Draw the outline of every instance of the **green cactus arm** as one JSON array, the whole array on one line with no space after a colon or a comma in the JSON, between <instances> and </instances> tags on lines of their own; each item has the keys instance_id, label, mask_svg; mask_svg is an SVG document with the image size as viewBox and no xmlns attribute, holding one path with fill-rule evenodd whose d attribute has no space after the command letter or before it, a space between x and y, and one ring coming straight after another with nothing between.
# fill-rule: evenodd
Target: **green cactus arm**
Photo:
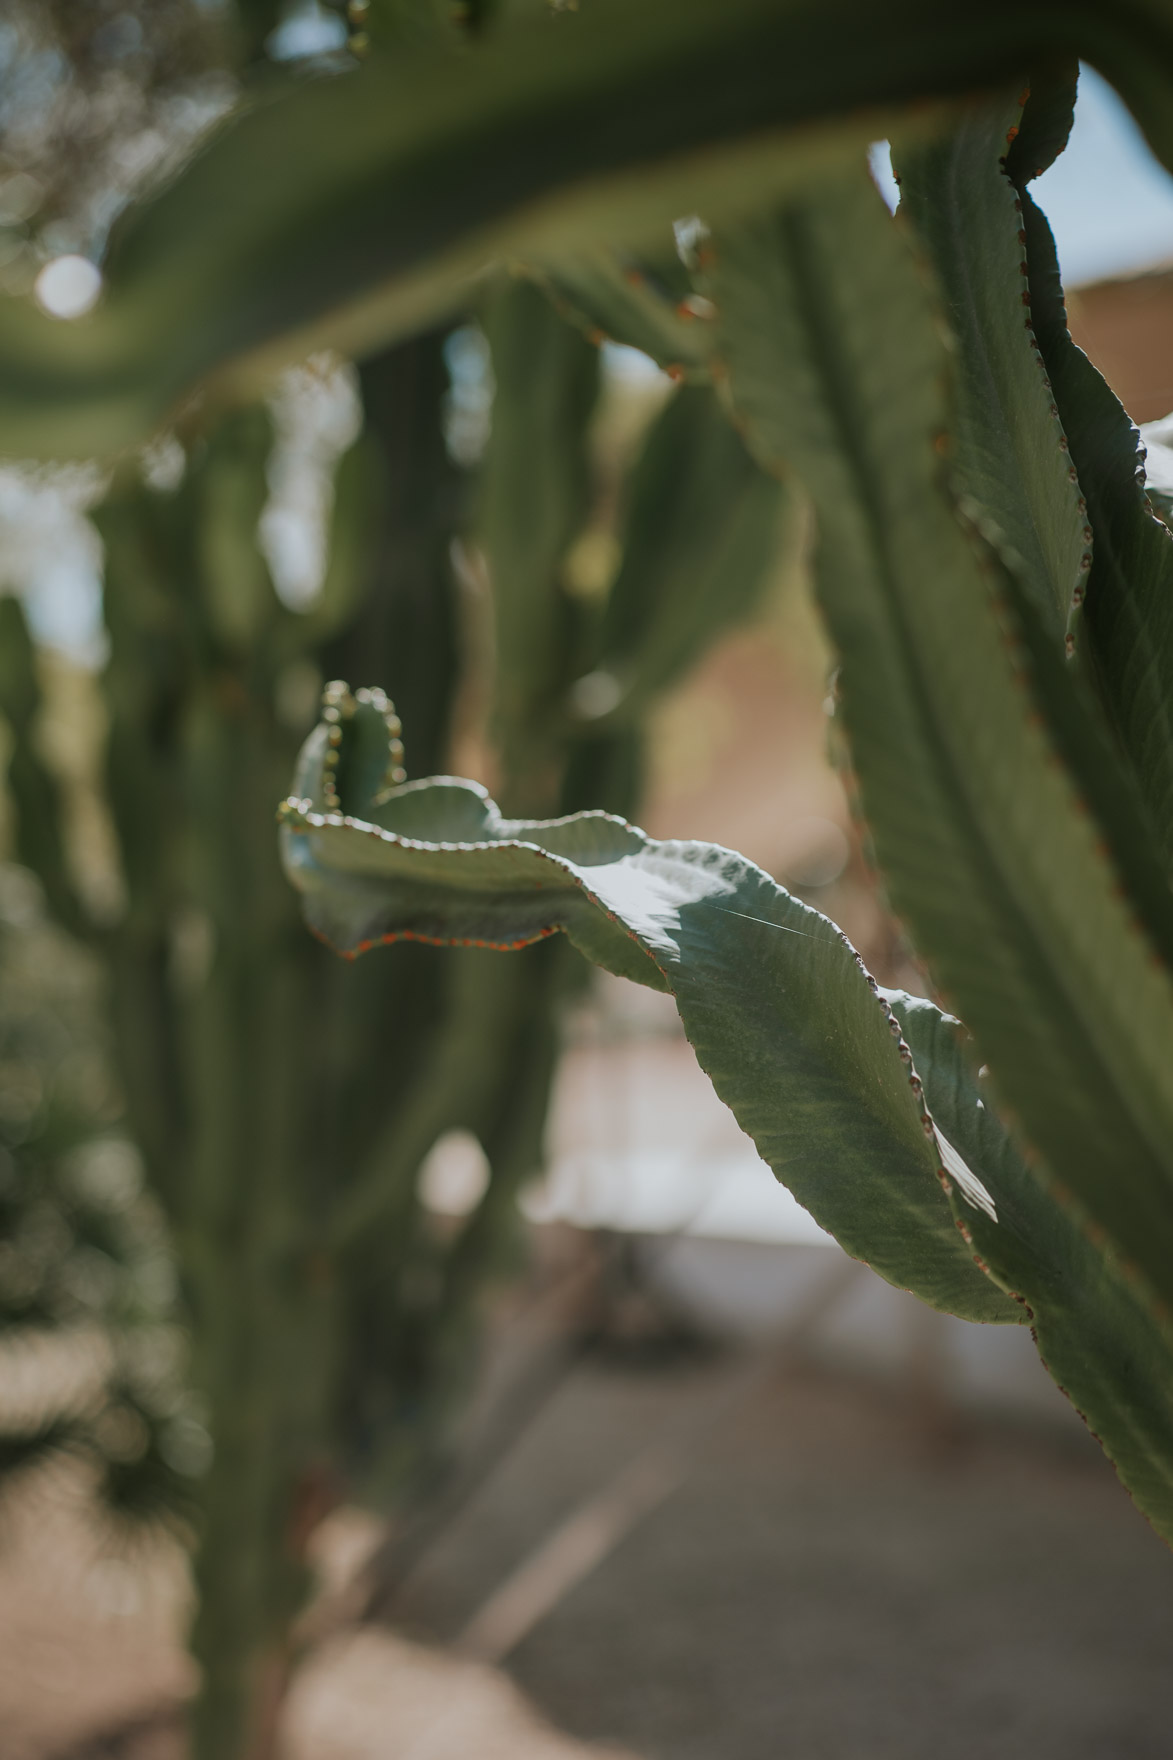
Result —
<instances>
[{"instance_id":1,"label":"green cactus arm","mask_svg":"<svg viewBox=\"0 0 1173 1760\"><path fill-rule=\"evenodd\" d=\"M1051 732L1112 850L1122 883L1163 957L1173 964L1173 899L1136 781L1121 759L1082 668L1065 665L1062 655L1074 656L1083 600L1093 562L1092 528L1054 396L1031 328L1021 202L1002 165L1008 149L1033 165L1045 157L1071 111L1072 87L1061 81L1058 90L1044 83L1023 114L1021 97L975 105L950 136L893 155L901 181L900 219L911 227L937 273L955 337L952 474L962 506L1004 558L1005 580ZM1135 490L1130 502L1140 515L1142 497ZM1105 568L1112 569L1113 551L1109 535ZM1173 542L1163 544L1173 569Z\"/></svg>"},{"instance_id":2,"label":"green cactus arm","mask_svg":"<svg viewBox=\"0 0 1173 1760\"><path fill-rule=\"evenodd\" d=\"M494 619L493 716L504 774L509 780L508 804L520 803L525 811L550 809L559 736L565 731L564 693L574 674L584 609L565 589L565 563L590 511L589 427L599 388L598 352L552 308L541 292L526 280L507 282L486 305L483 318L496 380L491 433L482 466L475 532L488 563Z\"/></svg>"},{"instance_id":3,"label":"green cactus arm","mask_svg":"<svg viewBox=\"0 0 1173 1760\"><path fill-rule=\"evenodd\" d=\"M1168 0L992 1L980 8L941 8L913 0L880 11L867 0L829 9L819 0L597 0L578 17L524 18L469 45L408 47L340 76L310 78L246 108L222 127L184 173L118 227L103 300L89 316L62 326L21 301L6 302L0 334L1 446L17 454L98 454L138 442L198 385L216 374L256 385L256 374L325 344L361 353L450 309L488 259L518 254L548 259L598 245L640 241L682 213L757 202L803 183L914 111L929 126L927 100L971 91L1063 49L1087 56L1122 90L1158 154L1173 164L1169 95L1173 66L1173 13Z\"/></svg>"},{"instance_id":4,"label":"green cactus arm","mask_svg":"<svg viewBox=\"0 0 1173 1760\"><path fill-rule=\"evenodd\" d=\"M1166 879L1173 873L1173 535L1154 513L1143 487L1143 450L1136 430L1104 378L1070 338L1054 243L1046 219L1024 189L1022 196L1032 322L1069 441L1096 538L1080 643L1140 786Z\"/></svg>"},{"instance_id":5,"label":"green cactus arm","mask_svg":"<svg viewBox=\"0 0 1173 1760\"><path fill-rule=\"evenodd\" d=\"M723 413L714 392L706 386L685 386L676 391L654 424L633 475L620 567L608 599L598 639L596 669L615 680L617 700L600 725L628 724L644 712L650 700L680 677L721 631L749 617L761 599L787 538L793 539L799 501L794 491L760 469Z\"/></svg>"},{"instance_id":6,"label":"green cactus arm","mask_svg":"<svg viewBox=\"0 0 1173 1760\"><path fill-rule=\"evenodd\" d=\"M340 458L334 472L322 586L312 608L287 621L283 639L292 654L319 646L345 631L357 618L371 585L372 561L380 533L385 465L378 442L371 433L362 433Z\"/></svg>"},{"instance_id":7,"label":"green cactus arm","mask_svg":"<svg viewBox=\"0 0 1173 1760\"><path fill-rule=\"evenodd\" d=\"M414 338L364 362L358 370L365 426L355 446L341 460L336 477L326 574L318 609L333 619L341 596L358 612L317 654L325 678L353 673L362 665L374 666L412 727L411 749L404 759L410 774L432 774L443 765L468 635L460 624L460 597L453 566L453 546L466 521L466 471L450 456L444 432L444 401L450 380L445 360L446 330Z\"/></svg>"},{"instance_id":8,"label":"green cactus arm","mask_svg":"<svg viewBox=\"0 0 1173 1760\"><path fill-rule=\"evenodd\" d=\"M257 529L268 498L267 466L274 442L273 421L264 406L254 405L230 411L205 442L193 472L197 480L198 507L192 521L196 571L203 611L213 640L234 658L255 651L271 626L282 620L282 610L257 540Z\"/></svg>"},{"instance_id":9,"label":"green cactus arm","mask_svg":"<svg viewBox=\"0 0 1173 1760\"><path fill-rule=\"evenodd\" d=\"M1081 772L1126 873L1132 895L1165 957L1169 958L1169 880L1173 859L1173 539L1156 524L1162 509L1145 495L1138 435L1112 391L1070 338L1053 239L1024 186L1052 162L1070 135L1078 69L1060 64L1034 79L1000 176L994 110L981 111L946 142L897 156L902 175L902 203L928 245L949 300L951 322L966 335L959 355L962 450L974 428L974 381L993 387L1008 412L1025 397L1039 401L1039 374L1030 372L1027 343L1044 371L1043 388L1055 419L1064 423L1065 464L1077 478L1096 547L1089 546L1077 597L1091 609L1069 624L1067 649L1076 648L1077 677L1090 669L1134 773L1124 777L1081 703L1062 718L1083 745ZM1052 453L1037 431L1038 448L1020 461L1018 523L1026 502L1037 521L1062 508ZM967 487L1013 542L1007 510L1014 507L1014 484L1002 480L995 495L983 496L972 456L962 464ZM1016 442L998 442L996 417L986 428L985 442L1008 458ZM1007 253L1013 231L1017 266L1027 284L1019 290ZM1011 180L1021 198L1013 223L1006 207ZM1032 583L1037 606L1043 598L1037 565ZM1001 256L1002 274L992 279L989 269ZM1018 407L1015 433L1028 432ZM1049 483L1039 476L1043 461L1050 467ZM1026 324L1017 301L1026 294ZM1068 547L1075 544L1068 510Z\"/></svg>"},{"instance_id":10,"label":"green cactus arm","mask_svg":"<svg viewBox=\"0 0 1173 1760\"><path fill-rule=\"evenodd\" d=\"M330 1240L340 1250L361 1247L372 1225L390 1226L396 1240L405 1237L405 1219L419 1207L414 1174L438 1137L451 1128L466 1128L481 1136L495 1099L526 1080L514 1021L525 1008L528 974L501 974L501 963L463 949L439 979L447 1009L425 1064L360 1160L345 1190L339 1194L330 1222ZM427 978L434 990L438 980L433 967Z\"/></svg>"},{"instance_id":11,"label":"green cactus arm","mask_svg":"<svg viewBox=\"0 0 1173 1760\"><path fill-rule=\"evenodd\" d=\"M176 878L170 857L178 821L180 784L174 761L174 735L168 703L181 686L185 672L188 618L197 599L191 581L191 548L181 501L184 492L157 494L130 477L115 482L92 516L104 546L104 616L112 648L102 681L108 721L106 782L127 893L128 924L147 939L166 940L168 919L176 904Z\"/></svg>"},{"instance_id":12,"label":"green cactus arm","mask_svg":"<svg viewBox=\"0 0 1173 1760\"><path fill-rule=\"evenodd\" d=\"M111 243L104 298L91 314L65 326L21 301L5 301L0 332L0 379L4 390L0 448L24 454L104 454L142 439L196 384L225 373L247 394L272 366L326 344L358 354L433 320L463 301L486 263L503 254L550 256L657 230L731 181L758 188L789 184L842 150L836 133L801 129L827 106L835 80L824 75L822 103L796 78L779 85L776 60L786 35L765 0L659 0L637 7L606 0L580 17L524 19L472 46L408 46L343 74L306 80L230 119L164 194L128 215ZM871 118L850 125L856 142L877 128ZM603 108L615 119L607 131L597 125ZM726 77L714 83L713 67L723 59Z\"/></svg>"},{"instance_id":13,"label":"green cactus arm","mask_svg":"<svg viewBox=\"0 0 1173 1760\"><path fill-rule=\"evenodd\" d=\"M182 1197L181 1159L191 1120L181 1038L176 1029L171 961L172 928L182 897L179 873L183 815L183 781L176 755L175 702L185 683L189 623L198 602L192 576L193 553L184 490L156 493L129 474L117 478L92 516L105 548L103 613L111 652L101 680L108 724L105 781L126 893L126 909L106 947L111 973L111 1005L119 1067L135 1137L147 1160L152 1181L174 1218Z\"/></svg>"},{"instance_id":14,"label":"green cactus arm","mask_svg":"<svg viewBox=\"0 0 1173 1760\"><path fill-rule=\"evenodd\" d=\"M712 328L704 303L692 296L687 286L678 292L650 266L602 247L593 251L561 258L547 265L529 265L526 271L542 286L561 315L595 342L612 341L642 350L674 378L702 382L707 380Z\"/></svg>"},{"instance_id":15,"label":"green cactus arm","mask_svg":"<svg viewBox=\"0 0 1173 1760\"><path fill-rule=\"evenodd\" d=\"M1029 1166L999 1118L986 1084L973 1074L972 1049L960 1024L926 1001L896 992L885 992L913 1055L935 1123L992 1197L998 1221L955 1189L952 1200L957 1219L994 1278L1024 1303L1045 1366L1089 1424L1140 1509L1164 1539L1173 1543L1173 1333L1158 1319L1099 1231L1058 1186L1049 1188Z\"/></svg>"},{"instance_id":16,"label":"green cactus arm","mask_svg":"<svg viewBox=\"0 0 1173 1760\"><path fill-rule=\"evenodd\" d=\"M1091 566L1091 533L1059 415L1045 377L1032 355L1017 194L1001 165L1019 126L1023 101L1011 96L1006 102L975 104L956 127L936 140L893 150L893 168L901 184L899 219L913 229L935 269L958 347L955 355L953 436L959 487L996 526L999 543L1008 547L1037 610L1060 650Z\"/></svg>"},{"instance_id":17,"label":"green cactus arm","mask_svg":"<svg viewBox=\"0 0 1173 1760\"><path fill-rule=\"evenodd\" d=\"M34 647L21 603L11 595L0 597L0 712L8 722L11 742L6 781L16 820L14 855L39 878L51 910L61 924L75 934L84 934L92 927L78 895L70 868L64 830L65 807L60 784L38 751L36 732L42 701Z\"/></svg>"},{"instance_id":18,"label":"green cactus arm","mask_svg":"<svg viewBox=\"0 0 1173 1760\"><path fill-rule=\"evenodd\" d=\"M1168 972L1122 896L1114 865L1046 721L998 564L956 515L940 449L947 422L948 353L939 314L907 243L862 172L751 228L714 235L714 281L733 400L763 461L792 461L813 495L818 523L816 581L840 664L840 696L864 808L892 897L944 992L954 999L1029 1139L1163 1297L1173 1293L1173 999Z\"/></svg>"},{"instance_id":19,"label":"green cactus arm","mask_svg":"<svg viewBox=\"0 0 1173 1760\"><path fill-rule=\"evenodd\" d=\"M308 740L281 820L285 866L316 932L351 958L380 941L404 937L511 948L563 929L583 954L616 974L672 991L701 1064L775 1173L847 1249L936 1306L974 1318L1016 1321L1021 1311L977 1271L953 1223L939 1179L939 1153L891 1019L856 956L834 925L790 896L749 861L712 845L657 843L610 814L590 813L543 823L506 821L478 786L443 778L381 790L388 758L383 702L370 691L355 699L328 693L327 720Z\"/></svg>"}]
</instances>

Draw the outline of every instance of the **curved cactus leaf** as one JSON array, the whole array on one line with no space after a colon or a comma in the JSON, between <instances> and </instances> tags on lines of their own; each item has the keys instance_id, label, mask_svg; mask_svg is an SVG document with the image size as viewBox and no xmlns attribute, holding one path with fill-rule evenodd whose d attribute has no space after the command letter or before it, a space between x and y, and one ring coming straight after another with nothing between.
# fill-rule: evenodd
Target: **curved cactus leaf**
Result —
<instances>
[{"instance_id":1,"label":"curved cactus leaf","mask_svg":"<svg viewBox=\"0 0 1173 1760\"><path fill-rule=\"evenodd\" d=\"M102 454L139 441L198 384L219 373L245 378L324 344L359 353L429 321L464 297L470 279L493 257L522 254L547 260L597 245L641 241L680 214L756 203L796 187L910 116L927 125L925 99L969 92L1064 51L1086 54L1125 94L1158 155L1173 165L1173 11L1166 0L1068 7L1059 0L1003 0L926 15L920 0L879 10L867 0L829 9L819 0L597 0L578 17L527 17L472 44L403 46L350 72L299 81L230 119L180 177L118 227L102 303L84 318L64 326L16 299L6 303L0 333L1 447L20 454Z\"/></svg>"},{"instance_id":2,"label":"curved cactus leaf","mask_svg":"<svg viewBox=\"0 0 1173 1760\"><path fill-rule=\"evenodd\" d=\"M1173 1293L1173 994L1168 974L1122 894L1114 865L1048 724L996 562L956 515L938 448L947 428L948 347L934 302L902 235L863 174L751 228L714 237L714 278L732 397L764 462L791 461L808 482L818 518L817 583L840 662L840 693L864 807L892 896L938 980L958 1007L1030 1139L1093 1217L1166 1298Z\"/></svg>"},{"instance_id":3,"label":"curved cactus leaf","mask_svg":"<svg viewBox=\"0 0 1173 1760\"><path fill-rule=\"evenodd\" d=\"M366 691L356 700L331 686L324 721L305 744L291 799L283 805L281 838L286 867L315 930L350 958L382 940L408 938L513 948L562 929L588 958L619 975L672 992L701 1064L773 1170L847 1250L932 1304L971 1318L1015 1321L1021 1312L976 1268L954 1224L939 1179L939 1153L890 1015L850 946L833 924L789 895L746 859L711 845L655 842L614 816L594 812L548 822L505 821L479 786L446 778L384 789L388 750L381 694Z\"/></svg>"},{"instance_id":4,"label":"curved cactus leaf","mask_svg":"<svg viewBox=\"0 0 1173 1760\"><path fill-rule=\"evenodd\" d=\"M895 992L885 993L913 1054L935 1122L992 1197L998 1221L956 1191L953 1200L958 1222L994 1278L1026 1305L1041 1357L1051 1374L1085 1418L1141 1510L1164 1539L1173 1543L1173 1333L1154 1316L1142 1290L1135 1287L1102 1235L1056 1186L1051 1188L1029 1167L1000 1119L983 1082L974 1075L961 1025L926 1001Z\"/></svg>"},{"instance_id":5,"label":"curved cactus leaf","mask_svg":"<svg viewBox=\"0 0 1173 1760\"><path fill-rule=\"evenodd\" d=\"M654 270L605 248L530 269L561 315L597 344L609 340L643 351L674 378L706 381L713 332L705 304L686 288L682 295L666 285Z\"/></svg>"}]
</instances>

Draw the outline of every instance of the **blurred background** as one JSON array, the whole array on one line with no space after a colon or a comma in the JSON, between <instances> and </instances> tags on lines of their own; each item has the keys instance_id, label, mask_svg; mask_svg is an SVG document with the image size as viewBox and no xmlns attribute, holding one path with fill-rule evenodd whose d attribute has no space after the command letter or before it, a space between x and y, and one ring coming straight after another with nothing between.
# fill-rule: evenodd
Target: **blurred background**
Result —
<instances>
[{"instance_id":1,"label":"blurred background","mask_svg":"<svg viewBox=\"0 0 1173 1760\"><path fill-rule=\"evenodd\" d=\"M806 510L787 497L752 544L751 591L654 679L609 665L607 605L638 560L642 461L679 391L644 355L551 332L548 379L580 413L573 480L542 480L497 393L513 350L543 347L544 296L525 288L371 363L314 357L213 432L166 435L128 476L95 467L0 466L5 865L0 870L0 1750L3 1760L178 1757L193 1674L183 1643L201 1488L232 1453L211 1346L190 1343L222 1296L227 1355L252 1323L238 1297L253 1231L287 1202L280 1158L202 1140L208 1049L231 1021L242 1060L258 1017L207 1013L220 971L275 990L293 1082L335 1083L302 1195L348 1180L335 1455L302 1500L311 1596L301 1619L282 1750L299 1760L626 1756L628 1760L822 1760L1165 1757L1172 1710L1173 1566L1036 1360L1027 1329L969 1327L931 1312L848 1260L771 1177L699 1071L667 998L526 954L510 961L409 949L372 955L354 1077L340 1077L334 978L269 880L269 819L328 677L387 686L401 707L409 772L473 774L523 812L613 806L658 835L737 847L844 928L880 981L922 991L923 979L873 882L837 756L829 659L806 588ZM129 199L158 182L237 99L242 60L279 69L344 53L345 20L310 4L265 17L178 0L148 6L11 0L0 23L0 288L71 322L98 298L103 242ZM1173 488L1173 187L1107 86L1085 75L1071 145L1035 189L1056 230L1075 333L1146 431L1153 484ZM409 1042L446 1031L443 1009L499 1041L480 1110L434 1103L411 1146L383 1151L373 1085L404 1109L438 1079ZM504 636L538 628L575 711L569 733L514 664ZM234 1397L245 1431L285 1357L306 1361L288 1329ZM512 578L553 580L558 614L508 602ZM251 1128L230 1073L219 1073L223 1132ZM241 771L261 853L240 855ZM660 590L685 593L694 559L681 549ZM168 1178L216 1187L215 1201L168 1192ZM215 1179L235 1154L248 1203ZM381 1154L400 1182L363 1183ZM510 555L506 513L528 533ZM884 145L874 173L894 201Z\"/></svg>"}]
</instances>

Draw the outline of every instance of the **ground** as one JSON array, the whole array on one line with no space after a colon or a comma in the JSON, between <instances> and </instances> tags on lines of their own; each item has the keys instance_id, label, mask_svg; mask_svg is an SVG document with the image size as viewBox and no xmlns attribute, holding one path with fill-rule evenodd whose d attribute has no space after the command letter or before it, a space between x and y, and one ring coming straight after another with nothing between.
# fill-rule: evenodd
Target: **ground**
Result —
<instances>
[{"instance_id":1,"label":"ground","mask_svg":"<svg viewBox=\"0 0 1173 1760\"><path fill-rule=\"evenodd\" d=\"M287 1760L744 1760L1078 1760L1168 1760L1173 1709L1173 1558L1150 1532L1079 1424L967 1414L922 1384L855 1374L793 1350L772 1360L736 1351L588 1361L570 1375L523 1439L400 1590L383 1625L342 1626L312 1654L290 1705ZM31 1491L8 1519L0 1565L0 1757L11 1760L179 1760L176 1708L189 1680L177 1641L183 1582L165 1556L122 1556L71 1507L68 1486ZM597 1566L568 1587L498 1666L468 1657L472 1617L575 1512L616 1506L632 1459L670 1464L643 1517L618 1522Z\"/></svg>"}]
</instances>

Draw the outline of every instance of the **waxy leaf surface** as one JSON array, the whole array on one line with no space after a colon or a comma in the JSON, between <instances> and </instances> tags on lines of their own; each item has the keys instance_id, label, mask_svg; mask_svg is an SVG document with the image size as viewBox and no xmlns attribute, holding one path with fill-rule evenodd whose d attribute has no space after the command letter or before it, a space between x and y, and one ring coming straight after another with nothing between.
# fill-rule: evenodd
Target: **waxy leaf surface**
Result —
<instances>
[{"instance_id":1,"label":"waxy leaf surface","mask_svg":"<svg viewBox=\"0 0 1173 1760\"><path fill-rule=\"evenodd\" d=\"M285 864L315 930L348 956L397 937L512 948L562 929L585 955L611 972L672 992L702 1067L774 1172L848 1251L937 1307L975 1319L1018 1321L1022 1311L981 1273L955 1225L939 1178L940 1156L890 1014L841 932L739 855L707 844L657 842L611 815L590 812L547 823L506 821L477 785L441 778L382 791L387 741L378 711L368 700L341 722L340 765L331 772L329 730L323 725L310 737L283 818Z\"/></svg>"}]
</instances>

